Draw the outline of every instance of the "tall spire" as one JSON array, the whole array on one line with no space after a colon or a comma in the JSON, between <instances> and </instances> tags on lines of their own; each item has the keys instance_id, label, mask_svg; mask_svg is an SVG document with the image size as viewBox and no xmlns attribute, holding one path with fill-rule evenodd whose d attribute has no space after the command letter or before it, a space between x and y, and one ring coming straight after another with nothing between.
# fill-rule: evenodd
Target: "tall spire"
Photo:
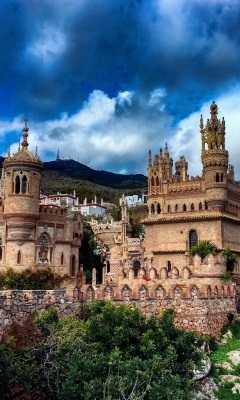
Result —
<instances>
[{"instance_id":1,"label":"tall spire","mask_svg":"<svg viewBox=\"0 0 240 400\"><path fill-rule=\"evenodd\" d=\"M21 144L22 146L22 150L27 150L28 144L27 138L28 136L28 131L29 129L27 123L28 123L28 119L26 118L24 119L25 125L23 129L23 140Z\"/></svg>"}]
</instances>

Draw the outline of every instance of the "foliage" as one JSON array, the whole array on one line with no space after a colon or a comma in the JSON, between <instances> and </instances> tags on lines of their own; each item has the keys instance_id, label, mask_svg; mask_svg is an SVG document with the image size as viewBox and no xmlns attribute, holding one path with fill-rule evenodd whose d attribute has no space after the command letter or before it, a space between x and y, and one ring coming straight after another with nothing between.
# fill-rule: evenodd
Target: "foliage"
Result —
<instances>
[{"instance_id":1,"label":"foliage","mask_svg":"<svg viewBox=\"0 0 240 400\"><path fill-rule=\"evenodd\" d=\"M110 213L114 221L120 221L121 219L121 208L120 204L115 204L114 208L112 208L112 211L111 209Z\"/></svg>"},{"instance_id":2,"label":"foliage","mask_svg":"<svg viewBox=\"0 0 240 400\"><path fill-rule=\"evenodd\" d=\"M97 273L97 283L101 281L102 265L102 260L100 256L93 253L93 251L96 247L95 235L94 234L92 230L90 225L85 221L84 223L83 230L83 237L82 244L80 250L80 263L84 265L84 270L86 274L87 282L87 283L91 283L92 269L96 267Z\"/></svg>"},{"instance_id":3,"label":"foliage","mask_svg":"<svg viewBox=\"0 0 240 400\"><path fill-rule=\"evenodd\" d=\"M129 210L130 218L130 222L132 226L132 233L133 237L139 237L141 233L142 228L142 224L141 222L144 217L145 219L148 212L148 208L147 204L140 204L142 205L138 205L135 207L131 207Z\"/></svg>"},{"instance_id":4,"label":"foliage","mask_svg":"<svg viewBox=\"0 0 240 400\"><path fill-rule=\"evenodd\" d=\"M233 273L229 271L225 271L227 272L223 272L220 276L220 280L222 283L226 283L232 280L233 276Z\"/></svg>"},{"instance_id":5,"label":"foliage","mask_svg":"<svg viewBox=\"0 0 240 400\"><path fill-rule=\"evenodd\" d=\"M46 290L51 289L58 288L63 278L56 274L53 274L50 269L47 268L43 270L33 271L29 269L19 272L15 271L11 268L4 272L0 272L0 290Z\"/></svg>"},{"instance_id":6,"label":"foliage","mask_svg":"<svg viewBox=\"0 0 240 400\"><path fill-rule=\"evenodd\" d=\"M231 274L234 270L234 269L236 262L237 257L236 254L231 251L229 247L226 247L220 252L227 257L227 272L228 270Z\"/></svg>"},{"instance_id":7,"label":"foliage","mask_svg":"<svg viewBox=\"0 0 240 400\"><path fill-rule=\"evenodd\" d=\"M109 302L99 301L88 307L85 305L75 317L67 317L57 320L56 313L52 308L38 316L36 322L45 335L41 343L33 344L19 353L13 350L9 353L9 349L4 347L0 356L6 369L2 371L7 377L3 389L6 396L15 387L21 387L25 393L29 393L29 399L37 399L36 390L40 392L43 398L51 399L92 400L137 399L156 400L189 400L191 396L191 379L193 375L193 364L200 360L202 354L197 350L203 341L196 334L177 329L173 323L173 310L167 310L161 318L153 317L148 319L137 309L131 309L123 304L118 307Z\"/></svg>"},{"instance_id":8,"label":"foliage","mask_svg":"<svg viewBox=\"0 0 240 400\"><path fill-rule=\"evenodd\" d=\"M196 245L192 247L192 248L188 250L188 253L193 256L197 254L202 258L206 257L207 255L212 254L215 256L218 252L219 251L217 247L211 242L206 240L202 241L201 241Z\"/></svg>"},{"instance_id":9,"label":"foliage","mask_svg":"<svg viewBox=\"0 0 240 400\"><path fill-rule=\"evenodd\" d=\"M237 257L235 253L233 253L229 247L227 247L221 250L218 249L212 242L208 241L201 241L196 245L194 246L190 249L188 251L189 254L195 256L193 255L198 254L202 259L208 255L210 254L217 255L219 252L227 257L227 271L231 273L235 270L234 269L236 262ZM232 280L232 276L228 275L224 276L222 276L222 280ZM226 278L229 276L230 279Z\"/></svg>"}]
</instances>

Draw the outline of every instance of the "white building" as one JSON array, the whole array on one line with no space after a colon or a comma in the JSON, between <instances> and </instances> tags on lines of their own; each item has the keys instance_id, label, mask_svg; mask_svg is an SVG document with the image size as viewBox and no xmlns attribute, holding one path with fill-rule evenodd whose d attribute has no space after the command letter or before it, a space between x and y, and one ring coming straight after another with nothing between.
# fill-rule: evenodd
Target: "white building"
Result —
<instances>
[{"instance_id":1,"label":"white building","mask_svg":"<svg viewBox=\"0 0 240 400\"><path fill-rule=\"evenodd\" d=\"M144 204L144 194L142 194L142 197L138 197L138 195L126 196L125 195L125 200L126 200L129 207L135 207L137 205ZM120 198L119 200L120 206L122 203L122 198Z\"/></svg>"}]
</instances>

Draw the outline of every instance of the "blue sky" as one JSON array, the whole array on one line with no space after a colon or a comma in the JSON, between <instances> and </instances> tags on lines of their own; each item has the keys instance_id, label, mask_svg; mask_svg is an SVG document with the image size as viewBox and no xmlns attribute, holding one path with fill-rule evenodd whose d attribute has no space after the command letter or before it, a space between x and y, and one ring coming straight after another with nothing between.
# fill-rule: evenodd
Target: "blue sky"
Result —
<instances>
[{"instance_id":1,"label":"blue sky","mask_svg":"<svg viewBox=\"0 0 240 400\"><path fill-rule=\"evenodd\" d=\"M25 117L29 118L29 147L33 152L37 145L42 161L55 160L58 148L61 158L72 158L94 168L123 173L146 173L148 148L155 154L168 141L170 153L175 162L183 154L189 162L189 175L201 175L199 120L201 112L205 123L209 115L210 104L214 100L219 108L219 118L226 117L226 146L229 151L231 164L235 165L236 178L240 179L239 151L240 137L240 0L37 0L0 0L1 19L0 40L1 45L0 80L0 155L6 155L9 144L12 152L16 152Z\"/></svg>"}]
</instances>

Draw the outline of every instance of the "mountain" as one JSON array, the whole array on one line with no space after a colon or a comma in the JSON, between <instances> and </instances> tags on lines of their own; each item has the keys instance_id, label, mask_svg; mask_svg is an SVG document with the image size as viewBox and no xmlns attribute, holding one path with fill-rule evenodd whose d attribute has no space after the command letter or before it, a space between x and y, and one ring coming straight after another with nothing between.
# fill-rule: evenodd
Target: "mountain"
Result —
<instances>
[{"instance_id":1,"label":"mountain","mask_svg":"<svg viewBox=\"0 0 240 400\"><path fill-rule=\"evenodd\" d=\"M105 186L116 187L130 188L135 187L147 187L147 177L141 174L132 174L128 175L118 174L101 170L95 170L80 163L76 161L69 159L71 160L63 160L46 162L44 163L45 171L55 171L64 176L88 181L100 184Z\"/></svg>"},{"instance_id":2,"label":"mountain","mask_svg":"<svg viewBox=\"0 0 240 400\"><path fill-rule=\"evenodd\" d=\"M118 174L102 170L95 170L76 161L70 159L68 160L62 160L46 162L44 164L44 171L42 177L42 191L47 194L55 193L58 191L65 191L69 193L74 190L78 192L80 197L84 199L84 191L89 198L95 195L111 200L114 196L118 196L122 193L128 194L132 194L131 191L137 194L142 192L146 192L147 184L147 177L141 174L132 174L128 175ZM5 158L0 156L0 169Z\"/></svg>"}]
</instances>

